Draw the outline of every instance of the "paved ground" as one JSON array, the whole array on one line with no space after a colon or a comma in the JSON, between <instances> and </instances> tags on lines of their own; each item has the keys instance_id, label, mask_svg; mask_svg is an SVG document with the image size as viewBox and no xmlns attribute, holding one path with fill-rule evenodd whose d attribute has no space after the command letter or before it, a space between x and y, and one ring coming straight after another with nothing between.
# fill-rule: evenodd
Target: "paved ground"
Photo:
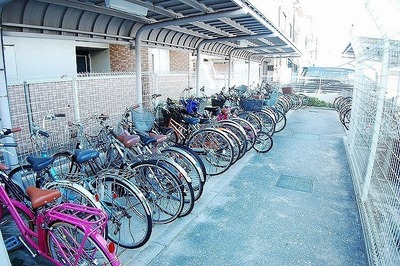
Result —
<instances>
[{"instance_id":1,"label":"paved ground","mask_svg":"<svg viewBox=\"0 0 400 266\"><path fill-rule=\"evenodd\" d=\"M204 195L198 200L192 213L170 224L156 226L149 243L137 250L119 250L123 265L217 265L367 265L367 260L363 237L343 141L344 132L335 111L322 109L304 109L289 113L287 128L273 136L274 146L268 154L249 153L223 175L210 178L206 184ZM19 256L19 261L24 260L24 265L36 265Z\"/></svg>"},{"instance_id":2,"label":"paved ground","mask_svg":"<svg viewBox=\"0 0 400 266\"><path fill-rule=\"evenodd\" d=\"M193 213L170 224L156 227L149 243L139 250L124 250L120 256L124 265L317 265L368 265L361 227L343 141L344 132L335 111L322 109L301 109L290 114L287 127L281 132L273 135L274 145L271 151L266 154L249 153L225 174L213 177L206 183L204 194L196 203Z\"/></svg>"}]
</instances>

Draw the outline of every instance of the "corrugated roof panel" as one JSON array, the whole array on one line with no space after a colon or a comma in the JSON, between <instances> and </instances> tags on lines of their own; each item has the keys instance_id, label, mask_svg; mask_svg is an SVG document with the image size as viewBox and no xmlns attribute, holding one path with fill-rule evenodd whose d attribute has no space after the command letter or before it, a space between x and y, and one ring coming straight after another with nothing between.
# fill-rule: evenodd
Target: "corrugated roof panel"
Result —
<instances>
[{"instance_id":1,"label":"corrugated roof panel","mask_svg":"<svg viewBox=\"0 0 400 266\"><path fill-rule=\"evenodd\" d=\"M62 23L64 16L65 13L67 9L66 7L59 6L53 5L49 5L44 16L43 25L49 27L61 28L62 27Z\"/></svg>"},{"instance_id":2,"label":"corrugated roof panel","mask_svg":"<svg viewBox=\"0 0 400 266\"><path fill-rule=\"evenodd\" d=\"M4 31L23 31L40 34L57 34L61 31L63 35L76 36L88 38L106 38L129 41L133 38L142 25L157 25L157 21L166 23L159 29L154 30L150 33L146 33L140 38L144 41L148 40L155 44L168 43L165 45L195 50L198 44L205 39L215 39L239 36L246 36L276 32L276 28L268 23L246 0L242 3L251 8L240 12L241 6L240 1L224 0L161 0L131 1L149 9L146 17L139 15L131 14L106 7L104 1L96 0L13 0L3 8L2 22ZM298 52L291 42L280 33L274 38L252 40L248 39L247 45L265 45L271 42L277 45L290 45L283 51ZM234 44L233 40L218 44L205 46L213 53L229 53L230 49L237 47L239 43ZM230 10L236 12L206 19L203 15L208 15ZM186 23L183 24L176 22L183 18ZM62 29L54 31L45 27ZM113 35L109 38L100 35ZM175 23L169 25L166 22ZM202 50L208 50L204 46ZM113 36L120 35L120 38ZM90 34L92 32L100 34Z\"/></svg>"},{"instance_id":3,"label":"corrugated roof panel","mask_svg":"<svg viewBox=\"0 0 400 266\"><path fill-rule=\"evenodd\" d=\"M108 27L110 22L112 18L112 17L101 14L96 18L96 19L93 24L94 24L93 27L92 31L98 33L107 33Z\"/></svg>"},{"instance_id":4,"label":"corrugated roof panel","mask_svg":"<svg viewBox=\"0 0 400 266\"><path fill-rule=\"evenodd\" d=\"M117 34L123 36L131 36L130 33L133 27L136 23L132 21L127 20L123 20L123 21L120 26L118 31ZM117 18L113 17L115 18L113 19L119 19Z\"/></svg>"},{"instance_id":5,"label":"corrugated roof panel","mask_svg":"<svg viewBox=\"0 0 400 266\"><path fill-rule=\"evenodd\" d=\"M95 23L98 17L102 15L98 13L91 12L85 11L80 18L78 28L80 31L84 31L89 32L93 31L95 26Z\"/></svg>"},{"instance_id":6,"label":"corrugated roof panel","mask_svg":"<svg viewBox=\"0 0 400 266\"><path fill-rule=\"evenodd\" d=\"M48 7L49 4L40 2L36 3L29 1L25 6L23 10L23 19L22 23L30 25L41 25L43 24L44 16Z\"/></svg>"}]
</instances>

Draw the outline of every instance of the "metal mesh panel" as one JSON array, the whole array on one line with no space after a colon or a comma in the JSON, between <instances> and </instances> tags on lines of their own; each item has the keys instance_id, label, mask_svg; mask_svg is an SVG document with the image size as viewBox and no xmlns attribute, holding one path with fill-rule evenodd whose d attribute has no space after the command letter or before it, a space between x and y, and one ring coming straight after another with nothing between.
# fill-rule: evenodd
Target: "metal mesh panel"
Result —
<instances>
[{"instance_id":1,"label":"metal mesh panel","mask_svg":"<svg viewBox=\"0 0 400 266\"><path fill-rule=\"evenodd\" d=\"M8 88L12 122L14 126L19 126L24 130L14 135L15 140L18 144L17 151L19 159L22 163L28 155L32 155L39 156L41 147L31 142L30 137L32 129L36 125L43 127L51 134L47 142L51 153L64 149L73 150L76 139L71 138L71 133L68 127L68 121L82 121L95 114L106 114L112 117L122 115L126 108L136 103L135 82L135 73L109 73L105 74L98 74L82 75L72 78L63 77L49 80L48 78L44 79L40 82L36 79L27 81L23 84L10 84ZM65 116L51 121L47 121L43 125L43 118L49 114L61 114L65 114Z\"/></svg>"},{"instance_id":2,"label":"metal mesh panel","mask_svg":"<svg viewBox=\"0 0 400 266\"><path fill-rule=\"evenodd\" d=\"M392 36L379 39L377 38L358 37L353 40L352 44L356 57L356 73L353 96L350 129L348 133L348 150L353 172L354 183L364 227L367 246L369 250L371 264L378 265L400 265L400 139L399 128L400 122L399 118L400 104L399 100L400 88L400 64L399 57L400 47L399 36Z\"/></svg>"}]
</instances>

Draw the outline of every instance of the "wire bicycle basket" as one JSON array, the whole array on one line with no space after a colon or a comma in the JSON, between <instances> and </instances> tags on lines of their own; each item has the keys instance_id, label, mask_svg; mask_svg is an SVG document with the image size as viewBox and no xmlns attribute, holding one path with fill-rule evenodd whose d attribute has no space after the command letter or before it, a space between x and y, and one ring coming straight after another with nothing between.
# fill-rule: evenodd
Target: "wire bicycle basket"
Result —
<instances>
[{"instance_id":1,"label":"wire bicycle basket","mask_svg":"<svg viewBox=\"0 0 400 266\"><path fill-rule=\"evenodd\" d=\"M143 109L139 110L135 109L133 110L132 111L132 121L137 131L145 131L147 132L151 130L155 121L155 117L153 113L147 109Z\"/></svg>"}]
</instances>

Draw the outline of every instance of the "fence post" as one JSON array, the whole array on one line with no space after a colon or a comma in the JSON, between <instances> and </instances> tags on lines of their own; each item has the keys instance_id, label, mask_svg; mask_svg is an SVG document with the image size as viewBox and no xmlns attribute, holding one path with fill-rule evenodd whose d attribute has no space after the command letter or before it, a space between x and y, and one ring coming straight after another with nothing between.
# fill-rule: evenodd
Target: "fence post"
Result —
<instances>
[{"instance_id":1,"label":"fence post","mask_svg":"<svg viewBox=\"0 0 400 266\"><path fill-rule=\"evenodd\" d=\"M28 123L30 133L32 133L33 124L32 111L30 103L29 85L26 81L24 81L23 86L24 90L24 94L26 109L27 113Z\"/></svg>"},{"instance_id":2,"label":"fence post","mask_svg":"<svg viewBox=\"0 0 400 266\"><path fill-rule=\"evenodd\" d=\"M80 120L80 114L79 103L78 90L77 81L77 77L74 77L72 81L73 82L73 86L74 104L74 111L75 119L78 123Z\"/></svg>"}]
</instances>

